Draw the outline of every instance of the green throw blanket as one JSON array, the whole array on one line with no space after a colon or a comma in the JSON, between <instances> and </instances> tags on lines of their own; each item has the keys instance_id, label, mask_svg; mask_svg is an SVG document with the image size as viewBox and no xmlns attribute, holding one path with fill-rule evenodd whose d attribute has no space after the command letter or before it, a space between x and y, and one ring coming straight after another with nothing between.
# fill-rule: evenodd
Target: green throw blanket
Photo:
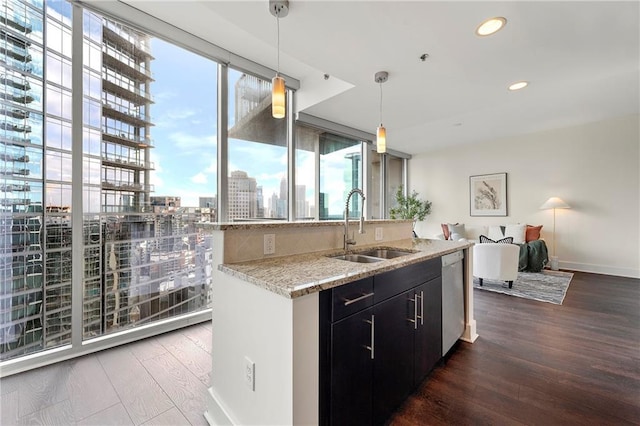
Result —
<instances>
[{"instance_id":1,"label":"green throw blanket","mask_svg":"<svg viewBox=\"0 0 640 426\"><path fill-rule=\"evenodd\" d=\"M531 272L540 272L548 262L548 254L546 245L544 240L537 240L526 243L520 245L519 265L518 270L520 272L524 271Z\"/></svg>"}]
</instances>

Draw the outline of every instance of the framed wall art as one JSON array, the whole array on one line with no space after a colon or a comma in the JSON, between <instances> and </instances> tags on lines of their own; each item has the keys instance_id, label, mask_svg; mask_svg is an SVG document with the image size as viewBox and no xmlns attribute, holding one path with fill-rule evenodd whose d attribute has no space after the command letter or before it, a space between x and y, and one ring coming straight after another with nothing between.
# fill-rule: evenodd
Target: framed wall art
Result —
<instances>
[{"instance_id":1,"label":"framed wall art","mask_svg":"<svg viewBox=\"0 0 640 426\"><path fill-rule=\"evenodd\" d=\"M470 176L470 216L507 216L507 173L491 174Z\"/></svg>"}]
</instances>

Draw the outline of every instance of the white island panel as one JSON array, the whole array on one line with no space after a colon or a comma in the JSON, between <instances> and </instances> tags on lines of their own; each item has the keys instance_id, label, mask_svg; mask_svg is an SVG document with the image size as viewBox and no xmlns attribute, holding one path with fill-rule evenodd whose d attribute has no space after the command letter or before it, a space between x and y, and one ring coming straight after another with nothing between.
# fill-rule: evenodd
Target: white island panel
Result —
<instances>
[{"instance_id":1,"label":"white island panel","mask_svg":"<svg viewBox=\"0 0 640 426\"><path fill-rule=\"evenodd\" d=\"M213 292L213 342L211 386L206 417L210 424L258 424L265 425L316 424L318 417L318 293L308 295L294 299L288 299L226 274L217 274ZM246 385L244 374L245 358L249 358L255 365L255 391Z\"/></svg>"}]
</instances>

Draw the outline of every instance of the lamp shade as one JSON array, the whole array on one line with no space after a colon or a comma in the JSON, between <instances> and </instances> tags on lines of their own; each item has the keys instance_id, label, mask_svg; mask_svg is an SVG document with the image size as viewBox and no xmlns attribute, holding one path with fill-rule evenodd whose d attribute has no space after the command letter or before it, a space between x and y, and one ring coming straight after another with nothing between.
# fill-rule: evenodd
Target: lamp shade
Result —
<instances>
[{"instance_id":1,"label":"lamp shade","mask_svg":"<svg viewBox=\"0 0 640 426\"><path fill-rule=\"evenodd\" d=\"M561 199L557 197L551 197L539 208L542 209L567 209L571 207L565 202Z\"/></svg>"},{"instance_id":2,"label":"lamp shade","mask_svg":"<svg viewBox=\"0 0 640 426\"><path fill-rule=\"evenodd\" d=\"M286 109L285 106L285 80L277 74L272 80L272 116L277 119L284 118Z\"/></svg>"},{"instance_id":3,"label":"lamp shade","mask_svg":"<svg viewBox=\"0 0 640 426\"><path fill-rule=\"evenodd\" d=\"M381 125L377 127L377 142L376 140L377 148L377 153L385 153L386 151L386 129L380 124Z\"/></svg>"}]
</instances>

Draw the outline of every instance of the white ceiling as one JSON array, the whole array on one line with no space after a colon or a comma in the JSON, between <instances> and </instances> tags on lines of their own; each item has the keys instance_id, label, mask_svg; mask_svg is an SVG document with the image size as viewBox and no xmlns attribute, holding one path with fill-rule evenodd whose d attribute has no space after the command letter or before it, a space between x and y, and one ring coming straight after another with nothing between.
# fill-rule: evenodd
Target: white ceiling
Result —
<instances>
[{"instance_id":1,"label":"white ceiling","mask_svg":"<svg viewBox=\"0 0 640 426\"><path fill-rule=\"evenodd\" d=\"M487 2L427 1L324 1L290 0L289 16L280 20L282 72L300 80L301 86L297 94L298 109L309 114L372 133L379 123L380 89L374 78L375 71L389 71L389 81L383 84L383 117L389 148L413 154L458 144L472 143L600 120L640 112L640 3L636 1L564 2L536 1ZM133 6L239 55L276 69L276 20L268 11L268 1L154 1L124 0ZM480 22L493 16L504 16L508 22L504 29L490 37L478 37L473 33ZM516 92L508 92L507 85L518 80L530 81L529 88ZM424 53L431 55L424 63L418 59Z\"/></svg>"}]
</instances>

